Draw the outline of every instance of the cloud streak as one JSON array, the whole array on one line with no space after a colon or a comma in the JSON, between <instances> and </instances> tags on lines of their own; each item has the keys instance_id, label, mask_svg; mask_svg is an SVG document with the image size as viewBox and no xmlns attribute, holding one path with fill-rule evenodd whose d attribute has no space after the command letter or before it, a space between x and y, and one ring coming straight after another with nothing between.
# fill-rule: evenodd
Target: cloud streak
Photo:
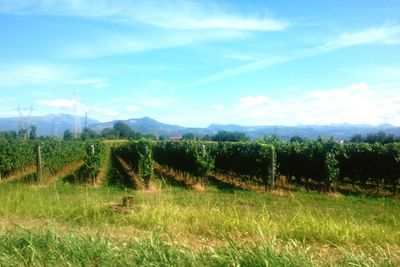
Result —
<instances>
[{"instance_id":1,"label":"cloud streak","mask_svg":"<svg viewBox=\"0 0 400 267\"><path fill-rule=\"evenodd\" d=\"M31 1L23 0L17 1L5 0L0 5L0 12L3 13L25 15L35 14L36 15L53 15L70 16L90 18L110 20L114 22L129 24L140 23L162 28L192 30L215 29L226 29L260 31L279 31L284 30L290 26L289 22L275 19L271 16L264 14L257 14L251 13L245 14L232 12L226 5L218 4L218 2L198 1L158 0L138 0L134 1L100 0L83 0L79 1L69 0L41 0Z\"/></svg>"},{"instance_id":2,"label":"cloud streak","mask_svg":"<svg viewBox=\"0 0 400 267\"><path fill-rule=\"evenodd\" d=\"M360 45L372 44L391 45L395 39L400 38L400 25L394 25L392 26L386 26L379 28L372 28L366 29L356 32L341 34L335 38L326 41L324 44L289 55L273 56L254 60L236 67L229 68L213 74L206 76L185 84L177 85L176 88L184 88L196 86L237 76L261 70L273 66L287 62L303 59L324 54L348 47Z\"/></svg>"},{"instance_id":3,"label":"cloud streak","mask_svg":"<svg viewBox=\"0 0 400 267\"><path fill-rule=\"evenodd\" d=\"M106 79L98 77L84 77L82 72L76 71L62 66L45 64L21 64L17 65L4 65L0 66L0 87L8 87L30 85L42 85L46 86L63 85L75 85L100 89L104 88L108 86Z\"/></svg>"},{"instance_id":4,"label":"cloud streak","mask_svg":"<svg viewBox=\"0 0 400 267\"><path fill-rule=\"evenodd\" d=\"M85 42L66 46L61 49L61 53L64 57L76 59L91 59L114 55L129 54L164 49L187 46L195 44L204 43L210 41L215 41L228 40L234 38L241 38L247 36L243 33L235 31L220 31L216 32L212 31L208 31L201 34L190 32L185 32L185 34L170 33L166 34L148 34L139 38L132 35L110 34L105 38L99 38Z\"/></svg>"}]
</instances>

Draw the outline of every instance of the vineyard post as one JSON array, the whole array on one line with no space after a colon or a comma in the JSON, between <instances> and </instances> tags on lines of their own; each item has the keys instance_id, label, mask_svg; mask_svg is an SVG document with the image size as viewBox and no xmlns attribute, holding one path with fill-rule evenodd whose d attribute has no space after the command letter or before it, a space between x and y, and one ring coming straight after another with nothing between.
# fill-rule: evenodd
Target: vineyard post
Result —
<instances>
[{"instance_id":1,"label":"vineyard post","mask_svg":"<svg viewBox=\"0 0 400 267\"><path fill-rule=\"evenodd\" d=\"M205 144L202 144L201 149L201 153L203 158L205 158L206 154L206 149ZM208 183L208 179L207 177L203 177L202 180L203 180L203 184L204 186ZM204 175L207 176L207 174Z\"/></svg>"},{"instance_id":2,"label":"vineyard post","mask_svg":"<svg viewBox=\"0 0 400 267\"><path fill-rule=\"evenodd\" d=\"M273 145L271 148L271 174L270 179L271 189L274 190L275 184L275 171L276 173L275 166L276 164L275 160L276 156L275 152L275 148Z\"/></svg>"},{"instance_id":3,"label":"vineyard post","mask_svg":"<svg viewBox=\"0 0 400 267\"><path fill-rule=\"evenodd\" d=\"M37 146L36 155L36 163L37 177L38 181L41 181L42 179L42 167L41 150L41 146L39 145Z\"/></svg>"},{"instance_id":4,"label":"vineyard post","mask_svg":"<svg viewBox=\"0 0 400 267\"><path fill-rule=\"evenodd\" d=\"M90 146L90 155L93 157L95 154L95 149L93 144L91 145ZM93 185L97 184L96 183L96 177L97 176L93 175Z\"/></svg>"},{"instance_id":5,"label":"vineyard post","mask_svg":"<svg viewBox=\"0 0 400 267\"><path fill-rule=\"evenodd\" d=\"M1 175L1 171L0 173L0 183L2 179Z\"/></svg>"}]
</instances>

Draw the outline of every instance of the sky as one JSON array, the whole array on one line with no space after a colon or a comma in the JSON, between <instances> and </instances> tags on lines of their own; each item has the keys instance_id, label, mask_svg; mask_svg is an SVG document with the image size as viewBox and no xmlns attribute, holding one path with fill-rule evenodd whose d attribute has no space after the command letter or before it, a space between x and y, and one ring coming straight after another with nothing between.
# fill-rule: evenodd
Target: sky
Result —
<instances>
[{"instance_id":1,"label":"sky","mask_svg":"<svg viewBox=\"0 0 400 267\"><path fill-rule=\"evenodd\" d=\"M100 121L135 118L147 116L162 122L192 127L205 127L212 123L249 125L364 124L378 125L385 123L400 126L400 0L375 1L369 0L303 0L270 1L262 0L243 1L237 0L185 0L178 1L160 0L31 0L0 0L0 117L18 117L18 109L34 107L32 115L56 114L60 113L81 114Z\"/></svg>"}]
</instances>

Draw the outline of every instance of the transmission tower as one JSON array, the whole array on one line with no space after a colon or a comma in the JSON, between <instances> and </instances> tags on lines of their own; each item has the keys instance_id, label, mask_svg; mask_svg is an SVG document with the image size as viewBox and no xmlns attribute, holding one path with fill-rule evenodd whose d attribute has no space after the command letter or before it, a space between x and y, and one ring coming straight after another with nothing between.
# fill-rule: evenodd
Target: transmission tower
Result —
<instances>
[{"instance_id":1,"label":"transmission tower","mask_svg":"<svg viewBox=\"0 0 400 267\"><path fill-rule=\"evenodd\" d=\"M33 111L33 105L30 106L30 108L23 108L18 105L17 112L18 110L19 116L19 132L21 135L22 139L27 140L28 138L28 133L29 121Z\"/></svg>"}]
</instances>

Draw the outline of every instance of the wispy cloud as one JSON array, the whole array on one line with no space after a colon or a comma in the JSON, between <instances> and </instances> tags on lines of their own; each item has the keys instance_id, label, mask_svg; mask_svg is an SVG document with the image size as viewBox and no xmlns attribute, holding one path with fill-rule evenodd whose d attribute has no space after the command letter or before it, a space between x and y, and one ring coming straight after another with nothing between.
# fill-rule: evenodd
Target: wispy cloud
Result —
<instances>
[{"instance_id":1,"label":"wispy cloud","mask_svg":"<svg viewBox=\"0 0 400 267\"><path fill-rule=\"evenodd\" d=\"M376 66L364 66L361 68L342 68L337 70L345 73L349 73L353 75L360 75L372 77L376 77L380 80L387 81L400 81L400 65L380 65Z\"/></svg>"},{"instance_id":2,"label":"wispy cloud","mask_svg":"<svg viewBox=\"0 0 400 267\"><path fill-rule=\"evenodd\" d=\"M400 25L394 25L392 26L386 26L379 28L372 28L366 29L356 32L339 34L340 35L327 41L321 45L316 46L312 48L303 50L290 55L270 56L264 58L256 59L244 64L223 70L219 72L206 76L185 84L177 85L176 88L183 88L196 86L237 76L261 70L275 65L320 55L348 47L369 44L376 44L387 45L394 44L390 41L400 37Z\"/></svg>"},{"instance_id":3,"label":"wispy cloud","mask_svg":"<svg viewBox=\"0 0 400 267\"><path fill-rule=\"evenodd\" d=\"M231 11L229 6L223 5L217 2L199 1L157 0L118 1L106 0L83 0L79 1L71 0L53 0L15 1L5 0L0 5L0 13L25 14L55 15L85 17L111 20L115 22L126 23L141 23L163 28L194 30L209 29L226 29L243 30L266 31L278 31L286 29L291 24L287 21L275 19L269 15L256 12L245 14Z\"/></svg>"},{"instance_id":4,"label":"wispy cloud","mask_svg":"<svg viewBox=\"0 0 400 267\"><path fill-rule=\"evenodd\" d=\"M366 29L356 32L348 33L344 33L333 39L328 41L324 44L314 49L317 51L328 52L342 48L359 45L378 43L379 44L389 44L395 39L400 37L400 25L393 25L391 26L387 26L376 28L372 28Z\"/></svg>"},{"instance_id":5,"label":"wispy cloud","mask_svg":"<svg viewBox=\"0 0 400 267\"><path fill-rule=\"evenodd\" d=\"M61 49L61 54L68 58L88 59L116 55L138 53L155 50L186 46L195 44L204 43L210 41L217 41L226 40L234 38L241 38L246 36L246 34L238 31L207 31L200 34L192 32L178 33L148 33L139 37L131 35L111 34L106 33L106 37L98 38L84 42L80 42L75 44L68 44Z\"/></svg>"},{"instance_id":6,"label":"wispy cloud","mask_svg":"<svg viewBox=\"0 0 400 267\"><path fill-rule=\"evenodd\" d=\"M83 75L83 73L69 68L56 65L42 64L21 64L19 65L4 65L0 66L0 87L18 86L25 85L45 85L49 86L54 85L77 85L96 88L97 90L108 86L106 79L97 77L87 77Z\"/></svg>"}]
</instances>

